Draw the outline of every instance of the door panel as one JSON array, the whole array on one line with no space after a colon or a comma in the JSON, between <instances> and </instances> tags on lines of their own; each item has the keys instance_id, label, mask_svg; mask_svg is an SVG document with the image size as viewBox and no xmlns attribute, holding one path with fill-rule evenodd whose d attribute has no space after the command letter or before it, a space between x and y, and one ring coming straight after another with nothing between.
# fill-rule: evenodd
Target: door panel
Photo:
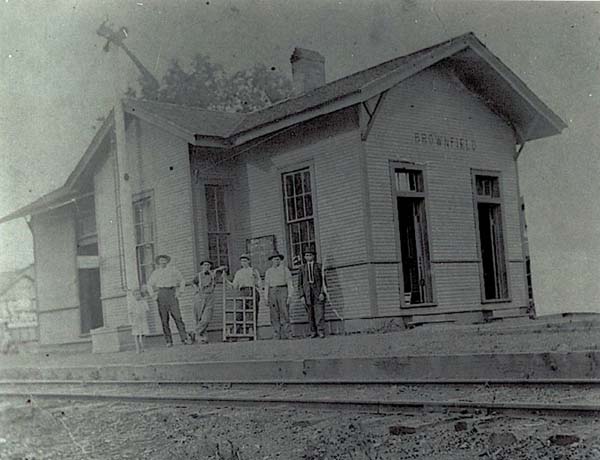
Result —
<instances>
[{"instance_id":1,"label":"door panel","mask_svg":"<svg viewBox=\"0 0 600 460\"><path fill-rule=\"evenodd\" d=\"M103 326L103 319L101 298L100 289L100 275L98 267L90 269L79 269L79 293L81 321L81 333L87 333L91 330Z\"/></svg>"},{"instance_id":2,"label":"door panel","mask_svg":"<svg viewBox=\"0 0 600 460\"><path fill-rule=\"evenodd\" d=\"M479 203L478 207L481 257L483 274L485 299L487 300L507 298L508 293L508 286L502 227L501 210L499 205L483 203Z\"/></svg>"},{"instance_id":3,"label":"door panel","mask_svg":"<svg viewBox=\"0 0 600 460\"><path fill-rule=\"evenodd\" d=\"M402 267L404 282L404 292L410 295L410 303L416 304L432 302L433 298L432 291L431 273L429 249L427 231L427 224L425 212L425 204L423 199L397 198Z\"/></svg>"}]
</instances>

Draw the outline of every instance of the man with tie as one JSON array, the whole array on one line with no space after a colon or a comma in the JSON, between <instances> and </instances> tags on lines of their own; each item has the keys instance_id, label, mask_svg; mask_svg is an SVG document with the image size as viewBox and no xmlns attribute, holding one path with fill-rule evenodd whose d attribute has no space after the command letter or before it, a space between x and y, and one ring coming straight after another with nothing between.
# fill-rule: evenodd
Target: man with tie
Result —
<instances>
[{"instance_id":1,"label":"man with tie","mask_svg":"<svg viewBox=\"0 0 600 460\"><path fill-rule=\"evenodd\" d=\"M324 275L321 264L316 262L316 252L309 248L304 251L304 258L305 262L299 271L299 290L306 309L312 337L324 337L325 322L324 317L324 302L326 294L326 285Z\"/></svg>"}]
</instances>

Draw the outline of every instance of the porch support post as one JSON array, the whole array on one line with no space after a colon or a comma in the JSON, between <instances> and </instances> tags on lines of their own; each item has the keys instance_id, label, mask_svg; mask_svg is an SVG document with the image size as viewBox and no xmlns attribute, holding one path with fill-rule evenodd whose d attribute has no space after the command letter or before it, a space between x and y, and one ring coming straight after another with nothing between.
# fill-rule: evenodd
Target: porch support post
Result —
<instances>
[{"instance_id":1,"label":"porch support post","mask_svg":"<svg viewBox=\"0 0 600 460\"><path fill-rule=\"evenodd\" d=\"M116 155L118 176L118 191L119 197L118 204L120 211L116 216L120 216L119 223L121 227L122 245L124 257L125 285L127 289L139 289L139 282L137 272L135 246L135 238L133 220L133 209L130 179L130 172L131 166L129 157L127 153L124 109L121 98L124 92L126 72L120 66L120 48L115 45L112 49L114 64L114 81L115 101L114 110Z\"/></svg>"}]
</instances>

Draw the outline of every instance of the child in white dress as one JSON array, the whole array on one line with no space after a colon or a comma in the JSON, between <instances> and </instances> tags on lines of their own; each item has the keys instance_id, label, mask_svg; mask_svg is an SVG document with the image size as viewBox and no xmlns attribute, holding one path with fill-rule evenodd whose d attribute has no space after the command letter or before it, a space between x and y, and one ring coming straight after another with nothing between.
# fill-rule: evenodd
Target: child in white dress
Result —
<instances>
[{"instance_id":1,"label":"child in white dress","mask_svg":"<svg viewBox=\"0 0 600 460\"><path fill-rule=\"evenodd\" d=\"M129 319L132 329L132 334L135 338L136 354L144 351L143 335L149 335L149 330L147 318L147 314L149 310L148 302L143 298L147 296L147 288L143 285L140 289L132 290L134 291L129 290L127 296L127 300Z\"/></svg>"}]
</instances>

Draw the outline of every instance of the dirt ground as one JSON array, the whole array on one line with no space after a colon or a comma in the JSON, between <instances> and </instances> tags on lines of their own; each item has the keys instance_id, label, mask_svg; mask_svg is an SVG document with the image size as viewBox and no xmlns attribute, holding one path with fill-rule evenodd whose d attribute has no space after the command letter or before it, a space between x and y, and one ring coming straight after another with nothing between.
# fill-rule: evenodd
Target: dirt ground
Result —
<instances>
[{"instance_id":1,"label":"dirt ground","mask_svg":"<svg viewBox=\"0 0 600 460\"><path fill-rule=\"evenodd\" d=\"M175 405L71 402L66 400L50 401L0 399L0 459L53 459L80 460L112 459L309 460L380 460L405 459L438 460L507 459L600 460L600 421L591 417L567 418L448 413L432 413L381 415L352 412L248 408L212 408L189 404ZM151 348L140 356L130 352L102 355L45 353L0 358L0 367L25 366L176 362L187 361L360 356L395 356L409 354L484 353L595 350L600 346L598 323L580 323L542 324L526 331L518 328L468 327L437 330L420 330L327 338L319 341L295 340L274 345L271 341L234 344L215 343L202 347ZM425 397L423 388L413 388L395 396L403 398ZM489 389L483 388L469 394L469 399L490 398ZM553 400L552 393L535 394L531 400ZM598 393L594 391L584 402L598 402ZM507 394L497 387L492 394L494 399ZM580 401L579 388L567 400ZM464 399L462 395L455 394L454 399Z\"/></svg>"},{"instance_id":2,"label":"dirt ground","mask_svg":"<svg viewBox=\"0 0 600 460\"><path fill-rule=\"evenodd\" d=\"M325 459L374 460L408 459L449 460L490 459L600 459L600 421L592 418L561 418L533 416L524 417L477 414L441 413L378 415L361 413L252 408L240 409L191 406L109 403L74 403L67 401L15 401L0 402L0 459L157 459L266 460L270 459L309 460ZM577 435L572 439L555 437L557 435ZM556 445L562 440L573 443L569 445Z\"/></svg>"}]
</instances>

